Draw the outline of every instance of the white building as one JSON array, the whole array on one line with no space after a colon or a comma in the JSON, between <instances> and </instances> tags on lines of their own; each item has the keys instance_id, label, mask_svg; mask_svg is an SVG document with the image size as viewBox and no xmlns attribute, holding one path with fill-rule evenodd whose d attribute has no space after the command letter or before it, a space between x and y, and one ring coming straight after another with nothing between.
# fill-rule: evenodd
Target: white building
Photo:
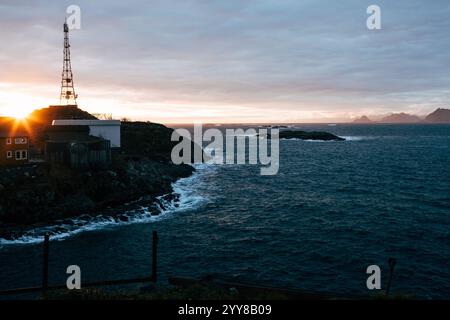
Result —
<instances>
[{"instance_id":1,"label":"white building","mask_svg":"<svg viewBox=\"0 0 450 320\"><path fill-rule=\"evenodd\" d=\"M57 125L71 126L78 125L89 126L90 130L90 135L110 140L112 148L121 148L121 120L53 120L52 125L56 126Z\"/></svg>"}]
</instances>

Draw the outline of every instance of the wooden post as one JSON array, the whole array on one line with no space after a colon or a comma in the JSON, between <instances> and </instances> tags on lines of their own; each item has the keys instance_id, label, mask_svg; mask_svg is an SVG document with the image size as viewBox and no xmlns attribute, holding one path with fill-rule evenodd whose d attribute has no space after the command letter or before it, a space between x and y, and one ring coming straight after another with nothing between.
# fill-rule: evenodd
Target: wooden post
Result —
<instances>
[{"instance_id":1,"label":"wooden post","mask_svg":"<svg viewBox=\"0 0 450 320\"><path fill-rule=\"evenodd\" d=\"M387 285L386 290L386 296L390 295L389 294L390 289L393 275L394 270L396 263L396 259L394 258L389 258L388 262L390 270L389 272L389 276Z\"/></svg>"},{"instance_id":2,"label":"wooden post","mask_svg":"<svg viewBox=\"0 0 450 320\"><path fill-rule=\"evenodd\" d=\"M43 271L42 284L42 288L44 292L48 289L48 268L49 248L49 236L47 233L44 237L43 250Z\"/></svg>"},{"instance_id":3,"label":"wooden post","mask_svg":"<svg viewBox=\"0 0 450 320\"><path fill-rule=\"evenodd\" d=\"M155 231L153 231L152 246L152 282L155 283L156 283L157 279L157 249L158 239L157 232Z\"/></svg>"}]
</instances>

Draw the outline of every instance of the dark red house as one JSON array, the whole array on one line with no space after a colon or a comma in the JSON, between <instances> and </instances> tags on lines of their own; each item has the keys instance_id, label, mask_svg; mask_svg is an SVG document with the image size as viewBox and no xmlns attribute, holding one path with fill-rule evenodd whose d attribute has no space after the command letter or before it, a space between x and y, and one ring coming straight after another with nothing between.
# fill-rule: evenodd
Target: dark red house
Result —
<instances>
[{"instance_id":1,"label":"dark red house","mask_svg":"<svg viewBox=\"0 0 450 320\"><path fill-rule=\"evenodd\" d=\"M0 166L14 166L21 165L25 164L29 162L29 137L26 132L17 130L18 131L12 132L4 128L0 128Z\"/></svg>"}]
</instances>

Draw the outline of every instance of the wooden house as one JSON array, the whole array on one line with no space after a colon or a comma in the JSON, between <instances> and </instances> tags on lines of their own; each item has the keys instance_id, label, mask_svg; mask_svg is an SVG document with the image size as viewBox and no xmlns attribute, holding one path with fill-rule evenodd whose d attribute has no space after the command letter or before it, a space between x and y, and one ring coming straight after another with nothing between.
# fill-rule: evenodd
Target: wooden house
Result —
<instances>
[{"instance_id":1,"label":"wooden house","mask_svg":"<svg viewBox=\"0 0 450 320\"><path fill-rule=\"evenodd\" d=\"M26 131L16 130L12 130L7 127L0 127L0 166L16 166L25 164L29 162L29 136Z\"/></svg>"}]
</instances>

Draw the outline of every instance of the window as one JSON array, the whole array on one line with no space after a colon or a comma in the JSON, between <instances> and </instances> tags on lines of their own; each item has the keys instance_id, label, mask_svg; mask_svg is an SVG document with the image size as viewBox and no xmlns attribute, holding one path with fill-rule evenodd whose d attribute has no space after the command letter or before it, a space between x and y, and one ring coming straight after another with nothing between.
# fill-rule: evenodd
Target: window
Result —
<instances>
[{"instance_id":1,"label":"window","mask_svg":"<svg viewBox=\"0 0 450 320\"><path fill-rule=\"evenodd\" d=\"M7 138L6 140L6 144L8 145L12 144L12 139L11 138Z\"/></svg>"},{"instance_id":2,"label":"window","mask_svg":"<svg viewBox=\"0 0 450 320\"><path fill-rule=\"evenodd\" d=\"M25 150L18 150L16 151L15 152L15 159L18 160L26 160L27 158L27 153L29 153Z\"/></svg>"},{"instance_id":3,"label":"window","mask_svg":"<svg viewBox=\"0 0 450 320\"><path fill-rule=\"evenodd\" d=\"M13 157L12 151L7 151L7 158L9 159Z\"/></svg>"},{"instance_id":4,"label":"window","mask_svg":"<svg viewBox=\"0 0 450 320\"><path fill-rule=\"evenodd\" d=\"M15 144L26 144L27 142L27 138L21 137L23 138L15 138Z\"/></svg>"}]
</instances>

